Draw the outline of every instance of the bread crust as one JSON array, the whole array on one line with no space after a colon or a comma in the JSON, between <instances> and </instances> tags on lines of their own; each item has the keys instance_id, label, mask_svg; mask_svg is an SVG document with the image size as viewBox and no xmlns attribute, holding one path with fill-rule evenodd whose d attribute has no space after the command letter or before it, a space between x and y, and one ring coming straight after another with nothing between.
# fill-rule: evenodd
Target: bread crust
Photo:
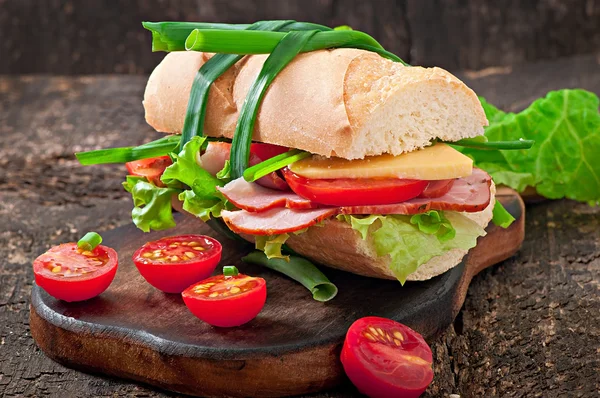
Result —
<instances>
[{"instance_id":1,"label":"bread crust","mask_svg":"<svg viewBox=\"0 0 600 398\"><path fill-rule=\"evenodd\" d=\"M487 122L484 112L474 92L458 79L443 69L437 68L405 67L367 51L352 49L333 49L300 54L278 75L269 88L260 107L253 135L254 140L300 149L324 156L335 156L352 159L385 153L398 154L423 147L436 138L454 140L481 135ZM144 102L147 122L157 130L169 133L180 133L183 127L191 85L198 70L212 55L195 52L174 52L168 54L152 73L145 91ZM233 138L239 112L249 90L268 55L256 55L246 57L217 80L210 91L203 134L208 136Z\"/></svg>"}]
</instances>

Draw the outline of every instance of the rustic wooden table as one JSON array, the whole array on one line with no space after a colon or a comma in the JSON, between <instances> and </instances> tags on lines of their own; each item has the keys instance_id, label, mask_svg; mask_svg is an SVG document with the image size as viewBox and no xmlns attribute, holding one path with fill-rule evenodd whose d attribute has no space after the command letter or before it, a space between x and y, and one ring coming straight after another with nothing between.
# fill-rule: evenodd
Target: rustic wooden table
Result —
<instances>
[{"instance_id":1,"label":"rustic wooden table","mask_svg":"<svg viewBox=\"0 0 600 398\"><path fill-rule=\"evenodd\" d=\"M29 299L33 280L31 261L51 245L74 240L83 232L90 230L104 231L130 222L131 201L121 187L124 171L122 166L81 167L72 157L74 151L113 146L135 145L158 136L144 122L141 100L146 78L122 76L67 77L17 76L0 78L0 395L72 397L93 396L139 396L162 397L168 394L122 380L85 374L64 367L48 359L36 346L28 331ZM463 309L452 326L431 342L435 363L435 380L426 395L440 397L455 393L464 396L597 396L600 390L600 209L565 200L528 205L526 239L522 249L515 257L481 273L473 281ZM491 69L475 73L464 73L460 76L481 95L504 109L519 110L549 90L567 87L582 87L600 94L600 55L574 58L506 69ZM339 397L356 395L354 390L348 388L317 396Z\"/></svg>"}]
</instances>

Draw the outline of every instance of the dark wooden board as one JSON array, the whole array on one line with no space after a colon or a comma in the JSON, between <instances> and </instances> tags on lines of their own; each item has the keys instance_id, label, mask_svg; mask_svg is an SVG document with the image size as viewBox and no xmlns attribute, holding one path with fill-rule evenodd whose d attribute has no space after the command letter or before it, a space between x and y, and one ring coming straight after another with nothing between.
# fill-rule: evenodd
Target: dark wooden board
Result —
<instances>
[{"instance_id":1,"label":"dark wooden board","mask_svg":"<svg viewBox=\"0 0 600 398\"><path fill-rule=\"evenodd\" d=\"M131 225L118 228L105 234L105 243L116 249L120 256L119 271L111 287L99 297L82 303L67 303L52 298L37 286L33 288L30 320L32 336L47 355L69 366L138 380L175 391L204 396L281 396L312 392L333 387L345 381L339 360L339 352L346 330L354 320L369 315L388 317L409 325L427 337L431 337L452 322L463 303L471 278L481 270L511 256L521 245L524 235L524 205L515 191L508 190L498 196L518 221L506 230L490 225L487 234L459 265L442 275L425 282L407 283L403 288L397 282L374 279L328 269L323 269L341 291L335 299L325 304L314 301L304 288L283 276L264 268L241 263L239 258L252 248L235 241L219 239L224 243L222 265L235 264L245 273L261 276L268 280L268 298L266 306L257 319L242 327L227 329L214 328L198 320L188 312L179 295L165 294L145 283L130 260L132 253L146 241L173 234L202 233L220 237L205 225L192 218L180 216L175 230L143 234Z\"/></svg>"}]
</instances>

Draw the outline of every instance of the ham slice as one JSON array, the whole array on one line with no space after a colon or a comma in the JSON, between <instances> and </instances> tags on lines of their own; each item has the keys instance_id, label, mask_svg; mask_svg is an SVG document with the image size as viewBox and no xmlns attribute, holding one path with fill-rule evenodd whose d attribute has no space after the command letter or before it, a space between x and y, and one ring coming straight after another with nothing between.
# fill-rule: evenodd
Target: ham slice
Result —
<instances>
[{"instance_id":1,"label":"ham slice","mask_svg":"<svg viewBox=\"0 0 600 398\"><path fill-rule=\"evenodd\" d=\"M239 178L230 182L223 187L216 188L232 203L239 208L251 212L262 212L270 209L279 207L281 208L308 209L317 207L317 205L309 200L301 197L291 191L282 191L266 188L257 184L248 182L241 178Z\"/></svg>"},{"instance_id":2,"label":"ham slice","mask_svg":"<svg viewBox=\"0 0 600 398\"><path fill-rule=\"evenodd\" d=\"M470 176L456 179L450 190L442 196L435 198L417 198L401 203L384 205L354 206L341 207L340 212L344 214L396 214L409 215L421 213L431 210L440 210L464 212L476 212L484 210L488 205L490 201L490 192L491 178L487 173L480 169L474 168L473 172Z\"/></svg>"},{"instance_id":3,"label":"ham slice","mask_svg":"<svg viewBox=\"0 0 600 398\"><path fill-rule=\"evenodd\" d=\"M230 157L231 144L224 142L209 142L204 153L198 157L198 164L214 176L224 167L225 163ZM257 180L257 183L265 187L280 190L287 190L289 189L287 184L275 171ZM251 152L249 162L250 167L267 159L260 159L258 156Z\"/></svg>"},{"instance_id":4,"label":"ham slice","mask_svg":"<svg viewBox=\"0 0 600 398\"><path fill-rule=\"evenodd\" d=\"M338 212L338 208L312 209L305 210L284 208L274 208L258 213L244 210L232 211L221 211L222 218L231 230L237 233L243 233L255 235L274 235L297 231L311 226L324 219L334 216Z\"/></svg>"}]
</instances>

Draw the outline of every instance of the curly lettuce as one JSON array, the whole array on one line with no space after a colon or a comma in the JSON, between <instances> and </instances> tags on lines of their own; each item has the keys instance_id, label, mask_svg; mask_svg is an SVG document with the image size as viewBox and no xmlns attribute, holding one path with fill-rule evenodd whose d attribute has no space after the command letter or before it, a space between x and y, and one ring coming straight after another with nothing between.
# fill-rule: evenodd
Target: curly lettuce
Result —
<instances>
[{"instance_id":1,"label":"curly lettuce","mask_svg":"<svg viewBox=\"0 0 600 398\"><path fill-rule=\"evenodd\" d=\"M427 262L432 258L443 254L449 250L456 249L468 250L476 245L478 237L486 234L484 229L467 217L459 213L453 212L430 211L426 213L411 216L399 215L341 216L337 218L347 222L366 239L370 235L378 257L389 255L391 259L390 268L401 284L405 283L408 276L417 270L419 266Z\"/></svg>"},{"instance_id":2,"label":"curly lettuce","mask_svg":"<svg viewBox=\"0 0 600 398\"><path fill-rule=\"evenodd\" d=\"M490 141L511 140L522 138L535 140L534 146L528 150L481 150L466 148L456 148L474 159L476 165L489 172L497 183L507 185L521 192L528 186L534 187L540 195L550 199L567 198L592 204L600 204L600 163L597 159L600 149L600 117L598 96L591 92L579 89L565 89L548 93L546 97L536 100L526 109L518 113L505 113L480 98L490 125L485 131L485 135Z\"/></svg>"},{"instance_id":3,"label":"curly lettuce","mask_svg":"<svg viewBox=\"0 0 600 398\"><path fill-rule=\"evenodd\" d=\"M144 232L148 232L151 230L162 230L171 228L176 225L172 214L171 200L172 196L180 192L178 189L165 187L158 187L150 183L143 177L127 176L126 180L123 184L125 190L131 193L134 205L132 212L132 219L135 225Z\"/></svg>"}]
</instances>

